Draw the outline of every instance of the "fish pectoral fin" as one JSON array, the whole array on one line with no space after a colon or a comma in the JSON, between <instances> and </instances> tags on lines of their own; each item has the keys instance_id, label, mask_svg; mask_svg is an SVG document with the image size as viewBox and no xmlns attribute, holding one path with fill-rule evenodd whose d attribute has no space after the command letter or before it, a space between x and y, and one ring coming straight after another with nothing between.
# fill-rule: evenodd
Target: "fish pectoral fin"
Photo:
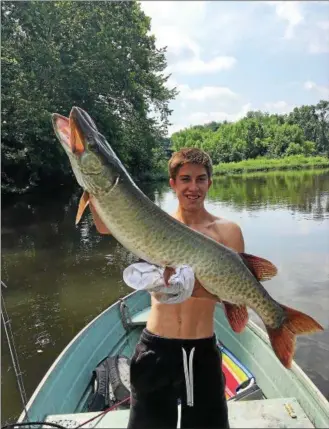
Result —
<instances>
[{"instance_id":1,"label":"fish pectoral fin","mask_svg":"<svg viewBox=\"0 0 329 429\"><path fill-rule=\"evenodd\" d=\"M277 268L269 261L263 258L249 254L245 253L239 253L245 264L250 270L257 279L259 281L265 281L270 279L277 274Z\"/></svg>"},{"instance_id":2,"label":"fish pectoral fin","mask_svg":"<svg viewBox=\"0 0 329 429\"><path fill-rule=\"evenodd\" d=\"M80 200L77 213L76 218L75 224L77 225L80 221L83 214L90 201L89 194L87 191L84 191L80 199Z\"/></svg>"},{"instance_id":3,"label":"fish pectoral fin","mask_svg":"<svg viewBox=\"0 0 329 429\"><path fill-rule=\"evenodd\" d=\"M244 305L239 305L230 303L226 301L223 301L224 308L227 319L233 331L237 333L241 333L244 329L248 322L249 317L247 309L248 308Z\"/></svg>"},{"instance_id":4,"label":"fish pectoral fin","mask_svg":"<svg viewBox=\"0 0 329 429\"><path fill-rule=\"evenodd\" d=\"M104 234L111 235L113 234L111 232L103 222L97 212L91 200L89 204L95 226L97 230L100 234Z\"/></svg>"}]
</instances>

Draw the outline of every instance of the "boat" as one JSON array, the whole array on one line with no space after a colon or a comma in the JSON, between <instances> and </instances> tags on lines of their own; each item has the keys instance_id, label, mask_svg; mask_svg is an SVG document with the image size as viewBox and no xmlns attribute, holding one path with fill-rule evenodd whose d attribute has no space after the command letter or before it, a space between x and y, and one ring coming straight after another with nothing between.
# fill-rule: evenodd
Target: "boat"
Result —
<instances>
[{"instance_id":1,"label":"boat","mask_svg":"<svg viewBox=\"0 0 329 429\"><path fill-rule=\"evenodd\" d=\"M109 358L125 357L128 364L143 328L145 327L150 309L150 295L145 291L135 291L120 299L106 309L81 330L60 354L45 375L29 400L17 423L32 422L42 422L38 427L46 427L47 421L62 427L126 428L129 416L129 395L124 399L117 397L112 406L106 409L90 410L90 399L95 392L95 385L93 375L100 363ZM267 334L250 319L243 333L234 334L227 321L222 307L218 302L216 306L214 319L216 336L223 355L223 367L225 371L227 387L226 394L231 428L283 428L329 428L329 403L319 390L294 361L291 369L284 368L275 355L270 345Z\"/></svg>"}]
</instances>

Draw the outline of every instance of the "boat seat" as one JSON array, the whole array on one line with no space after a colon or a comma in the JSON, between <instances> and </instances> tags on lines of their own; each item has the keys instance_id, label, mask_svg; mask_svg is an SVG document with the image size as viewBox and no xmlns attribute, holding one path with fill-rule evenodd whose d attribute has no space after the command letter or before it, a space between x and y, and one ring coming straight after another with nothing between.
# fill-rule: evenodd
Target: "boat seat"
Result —
<instances>
[{"instance_id":1,"label":"boat seat","mask_svg":"<svg viewBox=\"0 0 329 429\"><path fill-rule=\"evenodd\" d=\"M232 402L228 402L229 418L231 428L314 428L314 427L295 398L278 398L276 399L270 399ZM126 428L129 416L129 410L119 410L109 412L92 421L86 425L81 426L84 428ZM96 412L85 413L58 415L49 415L45 421L50 422L57 423L68 428L72 428L101 413ZM180 419L180 405L179 412L178 423ZM290 405L290 411L286 408Z\"/></svg>"},{"instance_id":2,"label":"boat seat","mask_svg":"<svg viewBox=\"0 0 329 429\"><path fill-rule=\"evenodd\" d=\"M150 307L147 307L147 308L137 313L132 317L131 318L131 323L133 326L140 325L146 325L146 323L148 319L150 311Z\"/></svg>"}]
</instances>

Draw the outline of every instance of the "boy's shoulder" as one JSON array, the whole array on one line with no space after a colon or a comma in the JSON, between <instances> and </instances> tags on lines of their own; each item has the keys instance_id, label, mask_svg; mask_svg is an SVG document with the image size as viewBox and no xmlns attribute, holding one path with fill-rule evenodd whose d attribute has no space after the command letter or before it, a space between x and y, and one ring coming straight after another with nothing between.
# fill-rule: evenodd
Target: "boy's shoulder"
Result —
<instances>
[{"instance_id":1,"label":"boy's shoulder","mask_svg":"<svg viewBox=\"0 0 329 429\"><path fill-rule=\"evenodd\" d=\"M233 249L239 252L244 252L244 242L241 227L235 222L231 220L225 218L213 216L213 220L209 226L213 231L214 233L218 235L219 239L224 245Z\"/></svg>"}]
</instances>

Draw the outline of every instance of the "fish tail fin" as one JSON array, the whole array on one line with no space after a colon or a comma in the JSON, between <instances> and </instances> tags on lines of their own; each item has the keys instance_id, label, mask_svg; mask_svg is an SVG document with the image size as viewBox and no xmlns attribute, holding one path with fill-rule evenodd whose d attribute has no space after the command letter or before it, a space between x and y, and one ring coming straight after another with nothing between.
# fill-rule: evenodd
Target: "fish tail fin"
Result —
<instances>
[{"instance_id":1,"label":"fish tail fin","mask_svg":"<svg viewBox=\"0 0 329 429\"><path fill-rule=\"evenodd\" d=\"M285 319L279 328L273 328L266 326L270 341L276 355L285 368L291 368L291 366L295 350L296 336L297 335L312 333L322 331L323 327L311 317L301 312L283 305L281 305L285 312Z\"/></svg>"},{"instance_id":2,"label":"fish tail fin","mask_svg":"<svg viewBox=\"0 0 329 429\"><path fill-rule=\"evenodd\" d=\"M238 305L223 301L224 308L227 319L233 331L239 333L243 331L248 322L248 317L249 319L247 308L245 305Z\"/></svg>"}]
</instances>

